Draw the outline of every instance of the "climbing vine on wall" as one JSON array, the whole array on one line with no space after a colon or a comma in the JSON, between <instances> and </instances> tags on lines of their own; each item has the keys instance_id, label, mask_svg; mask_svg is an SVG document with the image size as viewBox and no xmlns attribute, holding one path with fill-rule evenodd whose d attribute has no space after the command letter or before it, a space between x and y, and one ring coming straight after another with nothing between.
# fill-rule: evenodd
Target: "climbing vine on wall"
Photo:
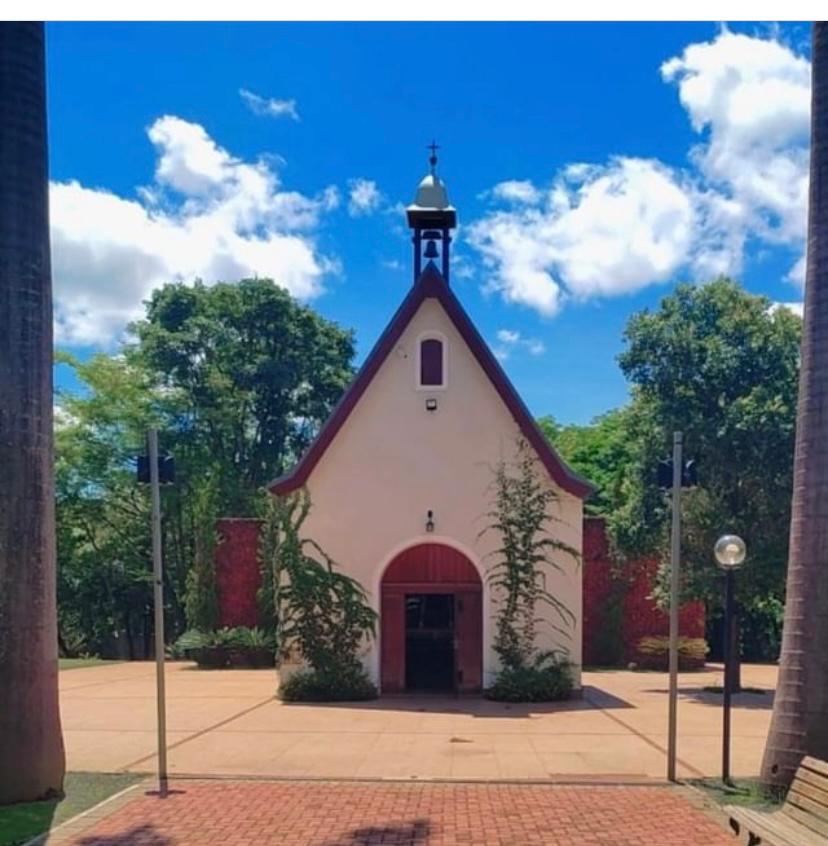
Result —
<instances>
[{"instance_id":1,"label":"climbing vine on wall","mask_svg":"<svg viewBox=\"0 0 828 846\"><path fill-rule=\"evenodd\" d=\"M186 578L185 605L185 614L189 628L205 632L211 631L217 627L219 620L219 609L215 569L215 551L217 536L215 525L218 514L218 486L214 478L206 477L203 483L195 490L193 500L193 562Z\"/></svg>"},{"instance_id":2,"label":"climbing vine on wall","mask_svg":"<svg viewBox=\"0 0 828 846\"><path fill-rule=\"evenodd\" d=\"M555 522L560 521L550 513L558 494L540 475L537 458L531 446L522 437L517 443L517 458L512 465L503 460L496 465L494 472L494 506L488 515L490 521L484 532L495 532L502 544L493 554L494 562L489 569L488 578L497 606L494 647L504 670L515 671L542 665L545 661L564 659L566 650L541 652L536 644L541 608L548 611L543 617L562 641L568 639L576 623L575 614L547 587L547 575L550 570L564 572L565 558L580 563L578 551L558 539L551 530Z\"/></svg>"},{"instance_id":3,"label":"climbing vine on wall","mask_svg":"<svg viewBox=\"0 0 828 846\"><path fill-rule=\"evenodd\" d=\"M297 651L307 663L314 675L311 680L317 688L344 694L350 691L365 692L372 687L365 677L359 654L366 640L375 637L377 614L369 605L366 592L359 582L339 571L336 564L313 539L303 537L302 527L310 511L312 500L305 489L289 496L270 498L260 540L260 559L262 574L259 602L264 619L276 629L279 652L282 657ZM298 684L307 685L310 677L306 674ZM319 695L306 698L343 698Z\"/></svg>"}]
</instances>

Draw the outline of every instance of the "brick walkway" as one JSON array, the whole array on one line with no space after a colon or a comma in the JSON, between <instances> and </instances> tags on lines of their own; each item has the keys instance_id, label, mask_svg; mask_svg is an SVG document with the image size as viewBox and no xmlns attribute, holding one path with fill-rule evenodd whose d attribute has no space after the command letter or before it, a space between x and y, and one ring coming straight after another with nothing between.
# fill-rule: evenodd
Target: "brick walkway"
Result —
<instances>
[{"instance_id":1,"label":"brick walkway","mask_svg":"<svg viewBox=\"0 0 828 846\"><path fill-rule=\"evenodd\" d=\"M81 834L50 839L49 843L71 843L77 846L246 846L277 843L281 846L367 846L375 844L447 846L658 846L733 846L730 834L681 789L651 786L597 786L492 784L390 784L366 783L186 781L173 783L176 793L163 800L141 792Z\"/></svg>"}]
</instances>

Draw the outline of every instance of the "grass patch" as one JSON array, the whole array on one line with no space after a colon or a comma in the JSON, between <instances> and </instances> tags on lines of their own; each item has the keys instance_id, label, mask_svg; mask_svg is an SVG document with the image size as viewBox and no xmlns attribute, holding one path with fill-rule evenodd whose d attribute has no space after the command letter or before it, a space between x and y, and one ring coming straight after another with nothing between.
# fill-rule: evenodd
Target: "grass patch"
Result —
<instances>
[{"instance_id":1,"label":"grass patch","mask_svg":"<svg viewBox=\"0 0 828 846\"><path fill-rule=\"evenodd\" d=\"M735 780L733 788L725 785L719 779L699 779L688 782L703 791L706 795L720 806L729 805L752 807L758 810L774 811L782 805L782 800L769 797L763 793L759 781L755 779L745 779Z\"/></svg>"},{"instance_id":2,"label":"grass patch","mask_svg":"<svg viewBox=\"0 0 828 846\"><path fill-rule=\"evenodd\" d=\"M79 814L143 778L140 774L79 773L67 773L64 786L66 797L61 800L48 800L0 807L0 846L17 846Z\"/></svg>"},{"instance_id":3,"label":"grass patch","mask_svg":"<svg viewBox=\"0 0 828 846\"><path fill-rule=\"evenodd\" d=\"M86 657L82 658L58 658L59 670L66 670L85 667L112 664L122 663L121 661L100 659L95 657Z\"/></svg>"}]
</instances>

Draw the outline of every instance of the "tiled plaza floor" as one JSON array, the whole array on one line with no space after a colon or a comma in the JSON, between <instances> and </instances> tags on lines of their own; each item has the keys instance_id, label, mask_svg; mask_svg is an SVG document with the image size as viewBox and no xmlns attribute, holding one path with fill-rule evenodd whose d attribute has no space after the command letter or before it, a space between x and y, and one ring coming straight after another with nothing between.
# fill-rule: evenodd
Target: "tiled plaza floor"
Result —
<instances>
[{"instance_id":1,"label":"tiled plaza floor","mask_svg":"<svg viewBox=\"0 0 828 846\"><path fill-rule=\"evenodd\" d=\"M343 778L552 780L575 776L665 778L667 746L667 674L619 671L585 672L583 698L549 705L508 705L479 698L423 697L387 697L374 702L331 705L286 704L275 699L276 677L274 670L199 671L184 662L167 665L167 723L170 773L180 776L239 776ZM153 772L155 770L155 667L149 662L72 669L61 673L61 709L69 770ZM704 691L705 686L721 683L721 667L710 666L706 671L680 674L678 769L679 777L716 776L720 771L721 729L721 695ZM757 775L771 714L776 667L743 665L743 683L768 692L734 696L732 770L739 777Z\"/></svg>"},{"instance_id":2,"label":"tiled plaza floor","mask_svg":"<svg viewBox=\"0 0 828 846\"><path fill-rule=\"evenodd\" d=\"M283 846L367 846L377 844L445 846L651 846L731 846L733 838L689 790L667 786L608 786L500 784L185 781L173 783L174 793L163 800L137 788L130 799L102 818L86 821L93 826L84 832L54 837L49 843L95 846L248 846L259 843Z\"/></svg>"}]
</instances>

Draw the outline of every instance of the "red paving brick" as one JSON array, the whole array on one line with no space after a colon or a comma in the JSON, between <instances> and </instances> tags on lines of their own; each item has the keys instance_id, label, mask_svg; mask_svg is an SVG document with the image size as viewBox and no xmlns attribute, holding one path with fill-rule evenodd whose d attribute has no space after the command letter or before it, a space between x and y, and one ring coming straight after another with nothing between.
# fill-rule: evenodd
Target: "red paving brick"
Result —
<instances>
[{"instance_id":1,"label":"red paving brick","mask_svg":"<svg viewBox=\"0 0 828 846\"><path fill-rule=\"evenodd\" d=\"M173 783L176 792L164 799L142 793L69 843L79 846L248 846L253 843L286 846L416 846L535 846L687 846L732 846L732 837L719 823L689 802L685 793L671 787L489 784L382 784L378 783L186 781Z\"/></svg>"}]
</instances>

